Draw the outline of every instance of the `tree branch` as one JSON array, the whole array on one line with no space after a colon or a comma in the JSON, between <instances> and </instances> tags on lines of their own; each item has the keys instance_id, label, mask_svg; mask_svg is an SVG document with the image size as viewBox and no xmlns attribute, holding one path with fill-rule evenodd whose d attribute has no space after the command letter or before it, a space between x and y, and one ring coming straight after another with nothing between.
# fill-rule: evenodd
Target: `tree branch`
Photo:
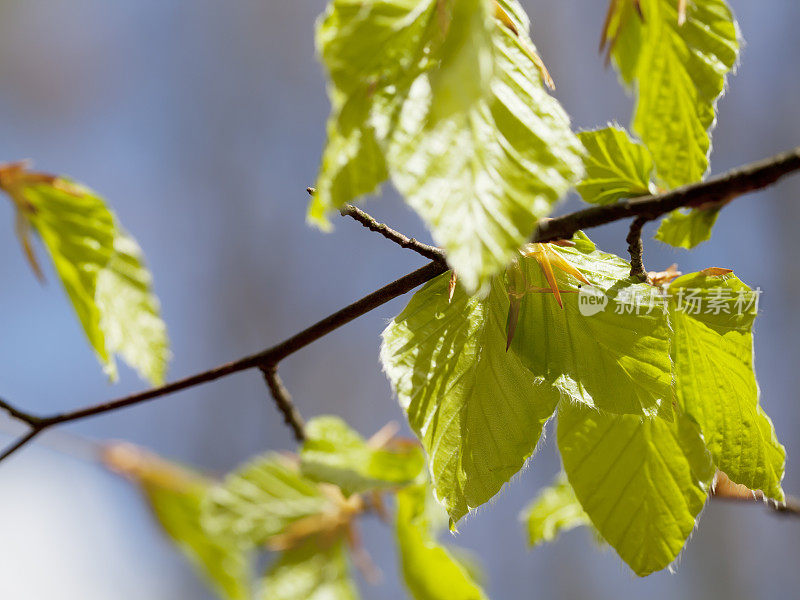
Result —
<instances>
[{"instance_id":1,"label":"tree branch","mask_svg":"<svg viewBox=\"0 0 800 600\"><path fill-rule=\"evenodd\" d=\"M783 177L800 169L800 145L791 151L732 170L720 176L702 182L681 187L666 193L627 200L612 204L595 206L543 222L531 241L544 242L570 237L578 230L591 228L637 216L646 216L653 220L680 207L694 207L727 202L740 195L768 187Z\"/></svg>"},{"instance_id":2,"label":"tree branch","mask_svg":"<svg viewBox=\"0 0 800 600\"><path fill-rule=\"evenodd\" d=\"M631 265L630 276L641 281L646 281L647 277L647 273L643 264L643 254L642 231L643 227L650 219L641 216L635 218L631 224L626 240L628 244L628 250L631 257Z\"/></svg>"},{"instance_id":3,"label":"tree branch","mask_svg":"<svg viewBox=\"0 0 800 600\"><path fill-rule=\"evenodd\" d=\"M277 364L261 367L262 373L278 408L283 415L285 423L292 429L295 438L298 443L304 442L306 437L304 420L295 406L289 393L278 374L277 369Z\"/></svg>"},{"instance_id":4,"label":"tree branch","mask_svg":"<svg viewBox=\"0 0 800 600\"><path fill-rule=\"evenodd\" d=\"M42 431L53 426L95 416L135 405L224 377L242 371L267 365L276 367L280 361L338 328L447 271L447 266L441 260L440 250L435 261L383 287L278 344L260 352L188 377L163 386L73 411L41 417L28 414L4 402L0 406L13 417L28 424L32 429L0 455L0 461L22 447ZM707 181L682 187L667 193L628 200L608 205L596 206L551 219L542 221L531 241L544 242L570 237L579 230L591 228L628 218L645 217L650 220L678 208L727 202L739 195L769 186L784 176L800 169L800 146L793 150L762 161L739 168ZM412 240L384 226L374 228L382 235L404 247L411 247ZM371 222L378 223L370 217Z\"/></svg>"}]
</instances>

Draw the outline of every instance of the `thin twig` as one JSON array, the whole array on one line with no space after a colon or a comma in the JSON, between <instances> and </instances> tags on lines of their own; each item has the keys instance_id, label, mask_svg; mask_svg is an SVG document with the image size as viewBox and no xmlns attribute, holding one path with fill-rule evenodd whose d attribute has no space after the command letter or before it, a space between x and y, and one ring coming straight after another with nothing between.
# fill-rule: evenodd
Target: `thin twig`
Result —
<instances>
[{"instance_id":1,"label":"thin twig","mask_svg":"<svg viewBox=\"0 0 800 600\"><path fill-rule=\"evenodd\" d=\"M33 428L23 435L10 445L4 449L0 455L0 461L5 459L27 444L34 439L37 435L43 431L43 428Z\"/></svg>"},{"instance_id":2,"label":"thin twig","mask_svg":"<svg viewBox=\"0 0 800 600\"><path fill-rule=\"evenodd\" d=\"M306 438L304 420L295 406L289 393L278 374L276 364L261 367L262 373L278 408L283 415L285 422L292 430L295 438L298 443L304 442Z\"/></svg>"},{"instance_id":3,"label":"thin twig","mask_svg":"<svg viewBox=\"0 0 800 600\"><path fill-rule=\"evenodd\" d=\"M347 204L339 212L344 216L348 216L354 219L368 229L379 234L400 246L404 248L410 249L426 258L436 261L445 262L446 258L444 251L437 247L426 244L418 241L392 229L386 225L377 221L367 213L352 205Z\"/></svg>"},{"instance_id":4,"label":"thin twig","mask_svg":"<svg viewBox=\"0 0 800 600\"><path fill-rule=\"evenodd\" d=\"M340 210L340 215L350 217L368 229L379 234L403 248L412 250L424 257L434 261L445 262L446 258L445 253L440 248L420 242L401 233L378 221L373 217L364 211L350 204L346 204ZM312 196L316 193L316 189L309 186L306 190L308 194Z\"/></svg>"},{"instance_id":5,"label":"thin twig","mask_svg":"<svg viewBox=\"0 0 800 600\"><path fill-rule=\"evenodd\" d=\"M38 426L0 456L0 460L22 446L44 429L60 424L99 415L158 398L242 371L268 364L276 365L284 358L326 335L339 327L430 280L447 270L447 266L437 260L401 278L335 313L271 348L157 388L73 411L42 417L37 417L3 406L12 416L25 415L38 421ZM653 219L677 208L697 206L715 202L723 203L739 195L769 186L784 176L800 169L800 146L791 151L732 171L707 181L683 187L664 194L593 207L542 222L531 241L544 242L570 237L578 230L591 228L628 218L643 216Z\"/></svg>"},{"instance_id":6,"label":"thin twig","mask_svg":"<svg viewBox=\"0 0 800 600\"><path fill-rule=\"evenodd\" d=\"M646 281L647 277L647 273L643 264L643 254L642 231L643 227L650 220L646 217L639 216L632 221L626 240L628 244L628 250L631 257L631 265L630 276L641 281Z\"/></svg>"}]
</instances>

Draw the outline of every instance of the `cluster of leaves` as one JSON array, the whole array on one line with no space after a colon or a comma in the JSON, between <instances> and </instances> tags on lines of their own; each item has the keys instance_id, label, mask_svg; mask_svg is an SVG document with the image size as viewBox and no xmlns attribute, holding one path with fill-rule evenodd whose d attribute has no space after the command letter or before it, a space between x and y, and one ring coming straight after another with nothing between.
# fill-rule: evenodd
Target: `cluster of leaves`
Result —
<instances>
[{"instance_id":1,"label":"cluster of leaves","mask_svg":"<svg viewBox=\"0 0 800 600\"><path fill-rule=\"evenodd\" d=\"M32 231L38 234L51 258L56 272L74 308L81 325L99 361L110 378L117 379L115 355L119 355L144 378L155 384L163 383L170 354L166 328L160 316L159 302L152 291L152 278L144 263L143 255L137 243L122 227L103 199L91 190L66 178L30 171L26 162L0 165L0 188L8 194L16 210L16 229L26 257L38 278L43 281L44 275L35 254L31 236Z\"/></svg>"},{"instance_id":2,"label":"cluster of leaves","mask_svg":"<svg viewBox=\"0 0 800 600\"><path fill-rule=\"evenodd\" d=\"M402 574L411 596L419 600L481 600L485 597L468 562L459 557L459 552L436 543L435 535L446 522L446 515L432 498L425 473L425 459L416 442L399 440L380 432L366 441L337 417L315 417L307 426L307 438L298 455L268 454L257 458L220 481L213 481L130 446L117 444L105 450L105 463L137 482L163 528L222 597L231 600L259 599L290 600L357 599L358 592L350 572L352 562L369 572L368 556L360 545L357 520L371 512L388 519L383 497L387 494L397 497L394 530ZM265 574L253 577L254 556L268 550L271 560Z\"/></svg>"},{"instance_id":3,"label":"cluster of leaves","mask_svg":"<svg viewBox=\"0 0 800 600\"><path fill-rule=\"evenodd\" d=\"M699 181L706 174L717 102L739 54L738 27L725 0L611 0L602 41L622 80L637 95L631 134L618 126L572 135L565 113L543 87L543 68L528 35L528 22L516 0L332 0L318 28L319 51L330 75L331 114L328 141L309 217L322 225L327 212L372 192L388 178L431 229L461 285L454 289L454 276L444 274L421 289L383 334L381 361L411 425L426 450L435 497L449 513L451 525L495 495L532 454L548 419L558 414L558 442L566 474L527 511L532 543L553 537L558 530L589 523L640 576L664 568L675 559L692 530L719 469L734 481L781 501L784 450L760 406L752 359L752 327L757 308L696 314L683 310L678 299L689 290L707 302L715 294L747 295L751 290L729 271L716 269L644 284L631 278L628 262L601 251L582 233L567 243L524 246L538 224L572 185L591 204L610 203ZM709 238L721 202L667 215L656 239L688 249ZM583 285L613 303L625 298L637 305L656 297L655 310L633 312L606 310L589 317L580 313L579 292Z\"/></svg>"}]
</instances>

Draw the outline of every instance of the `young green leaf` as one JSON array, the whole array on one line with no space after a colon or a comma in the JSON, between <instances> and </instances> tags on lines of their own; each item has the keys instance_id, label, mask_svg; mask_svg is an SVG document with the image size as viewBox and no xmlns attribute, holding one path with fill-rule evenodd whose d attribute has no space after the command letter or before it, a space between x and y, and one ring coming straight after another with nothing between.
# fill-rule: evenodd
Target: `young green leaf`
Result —
<instances>
[{"instance_id":1,"label":"young green leaf","mask_svg":"<svg viewBox=\"0 0 800 600\"><path fill-rule=\"evenodd\" d=\"M350 575L344 543L340 540L327 547L312 543L282 553L275 563L271 565L267 573L260 583L257 596L258 600L357 600L359 595Z\"/></svg>"},{"instance_id":2,"label":"young green leaf","mask_svg":"<svg viewBox=\"0 0 800 600\"><path fill-rule=\"evenodd\" d=\"M529 545L533 546L555 540L560 534L581 526L591 526L591 521L584 511L567 479L563 471L557 477L551 486L544 489L537 498L532 501L522 514L523 521L526 525Z\"/></svg>"},{"instance_id":3,"label":"young green leaf","mask_svg":"<svg viewBox=\"0 0 800 600\"><path fill-rule=\"evenodd\" d=\"M209 533L201 526L201 508L204 496L211 483L200 475L126 444L121 444L108 447L104 453L104 461L110 468L127 476L140 486L154 514L165 531L220 595L227 600L250 600L249 569L244 550L236 539L224 532Z\"/></svg>"},{"instance_id":4,"label":"young green leaf","mask_svg":"<svg viewBox=\"0 0 800 600\"><path fill-rule=\"evenodd\" d=\"M250 462L237 472L229 475L223 483L211 489L207 495L204 510L203 520L205 529L214 534L227 532L254 544L262 545L270 542L273 537L285 534L291 524L305 518L321 514L331 507L332 501L322 491L317 484L302 476L294 462L280 455L268 454Z\"/></svg>"},{"instance_id":5,"label":"young green leaf","mask_svg":"<svg viewBox=\"0 0 800 600\"><path fill-rule=\"evenodd\" d=\"M383 333L381 361L410 423L426 450L435 493L455 523L470 510L488 501L521 467L534 450L543 427L556 407L559 394L549 385L536 380L513 353L506 353L505 323L509 307L508 295L503 283L496 279L487 298L469 297L459 285L449 303L449 274L443 274L418 291L404 310Z\"/></svg>"},{"instance_id":6,"label":"young green leaf","mask_svg":"<svg viewBox=\"0 0 800 600\"><path fill-rule=\"evenodd\" d=\"M646 147L632 139L624 129L617 127L608 127L603 129L578 133L578 137L586 149L584 158L585 176L577 186L577 190L585 202L596 204L608 204L621 199L651 194L657 191L651 181L654 168L652 157Z\"/></svg>"},{"instance_id":7,"label":"young green leaf","mask_svg":"<svg viewBox=\"0 0 800 600\"><path fill-rule=\"evenodd\" d=\"M676 247L691 249L704 242L709 240L720 210L719 208L710 208L706 209L677 209L664 218L660 224L656 234L655 239Z\"/></svg>"},{"instance_id":8,"label":"young green leaf","mask_svg":"<svg viewBox=\"0 0 800 600\"><path fill-rule=\"evenodd\" d=\"M517 32L493 18L488 0L467 0L463 2L388 0L372 3L369 10L353 0L333 0L317 35L320 51L335 87L331 93L334 115L329 126L329 142L309 216L314 222L324 222L327 212L376 189L386 173L412 207L423 217L467 289L488 291L488 279L506 266L516 249L531 235L537 223L581 175L580 144L569 128L569 120L557 102L544 91L534 49L516 2L504 2L502 6Z\"/></svg>"},{"instance_id":9,"label":"young green leaf","mask_svg":"<svg viewBox=\"0 0 800 600\"><path fill-rule=\"evenodd\" d=\"M395 525L403 577L410 593L415 600L485 600L486 596L470 574L468 569L446 548L436 543L433 532L429 511L437 509L426 502L430 492L425 486L419 485L406 488L397 493L397 513Z\"/></svg>"},{"instance_id":10,"label":"young green leaf","mask_svg":"<svg viewBox=\"0 0 800 600\"><path fill-rule=\"evenodd\" d=\"M517 328L511 348L535 377L551 383L574 401L609 412L669 417L672 394L671 385L672 378L669 354L670 328L662 301L652 286L635 282L629 277L630 265L619 257L599 251L582 232L573 237L574 246L545 245L549 253L577 269L591 285L584 284L575 276L557 268L553 270L554 283L562 297L563 309L549 291L552 287L547 274L536 256L521 258L519 264L529 290L522 299Z\"/></svg>"},{"instance_id":11,"label":"young green leaf","mask_svg":"<svg viewBox=\"0 0 800 600\"><path fill-rule=\"evenodd\" d=\"M733 15L725 0L703 0L688 3L684 22L680 23L677 0L640 0L641 17L633 8L631 0L615 1L604 36L609 40L611 54L625 82L636 85L637 98L632 127L647 146L654 158L659 178L668 188L699 181L707 170L710 147L710 132L715 122L716 104L724 89L726 76L736 63L739 48L738 28Z\"/></svg>"},{"instance_id":12,"label":"young green leaf","mask_svg":"<svg viewBox=\"0 0 800 600\"><path fill-rule=\"evenodd\" d=\"M0 166L0 187L10 195L17 209L18 227L25 252L38 275L38 269L27 234L31 228L39 234L52 259L56 271L70 299L90 343L108 375L115 380L117 372L114 355L118 354L143 377L155 385L163 383L167 365L170 356L166 328L160 317L158 301L152 291L152 278L144 265L142 253L135 241L121 228L103 200L89 189L63 178L28 171L24 162Z\"/></svg>"},{"instance_id":13,"label":"young green leaf","mask_svg":"<svg viewBox=\"0 0 800 600\"><path fill-rule=\"evenodd\" d=\"M113 250L109 262L98 274L95 295L100 314L100 327L105 335L107 348L113 353L117 353L145 378L154 384L162 384L165 378L167 365L171 355L165 324L160 317L160 304L152 289L152 276L145 266L143 253L135 240L118 225L113 242ZM115 372L112 356L110 369Z\"/></svg>"},{"instance_id":14,"label":"young green leaf","mask_svg":"<svg viewBox=\"0 0 800 600\"><path fill-rule=\"evenodd\" d=\"M667 567L679 554L695 525L697 517L704 505L714 473L713 463L695 424L678 413L672 423L660 418L644 419L631 415L611 415L565 401L558 406L558 443L568 480L583 508L601 535L640 577Z\"/></svg>"},{"instance_id":15,"label":"young green leaf","mask_svg":"<svg viewBox=\"0 0 800 600\"><path fill-rule=\"evenodd\" d=\"M398 443L391 447L373 447L338 417L323 416L312 419L306 426L307 438L300 453L302 474L311 479L336 484L346 493L359 493L378 489L408 485L418 479L424 473L425 459L418 445Z\"/></svg>"},{"instance_id":16,"label":"young green leaf","mask_svg":"<svg viewBox=\"0 0 800 600\"><path fill-rule=\"evenodd\" d=\"M753 365L753 323L757 313L757 294L732 274L717 276L695 273L676 279L669 287L671 318L674 330L672 352L678 401L682 410L698 424L717 467L732 480L753 490L761 490L765 496L780 501L784 499L781 483L784 472L785 450L778 441L771 421L759 405L759 392Z\"/></svg>"}]
</instances>

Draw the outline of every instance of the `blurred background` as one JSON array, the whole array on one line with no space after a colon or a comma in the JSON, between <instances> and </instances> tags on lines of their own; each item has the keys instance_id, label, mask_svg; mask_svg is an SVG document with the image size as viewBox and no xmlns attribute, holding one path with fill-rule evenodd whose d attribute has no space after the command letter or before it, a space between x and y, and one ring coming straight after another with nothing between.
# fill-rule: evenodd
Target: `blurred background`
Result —
<instances>
[{"instance_id":1,"label":"blurred background","mask_svg":"<svg viewBox=\"0 0 800 600\"><path fill-rule=\"evenodd\" d=\"M339 220L332 235L305 226L306 186L314 183L328 110L322 71L314 56L313 30L325 0L218 2L4 0L0 3L0 161L32 157L41 170L67 174L101 192L145 250L173 343L170 378L178 378L266 347L423 263L420 259L347 221ZM91 460L84 447L55 432L0 466L0 597L11 599L79 599L152 600L211 597L157 528L136 489ZM474 551L485 565L487 590L494 599L561 598L792 598L800 586L800 522L779 519L761 507L710 503L674 574L664 572L637 580L612 551L596 549L589 531L573 531L554 544L527 551L517 514L559 469L552 432L533 461L495 500L464 523L455 542ZM796 368L800 351L800 176L737 201L722 212L712 240L691 254L648 241L645 265L657 271L676 261L684 272L711 266L733 267L745 282L763 289L755 355L763 403L789 453L785 490L800 495L800 369ZM105 380L52 270L43 288L28 269L14 236L12 205L0 199L0 390L4 397L35 413L69 409L145 388L133 373L123 368L119 384ZM173 459L221 473L264 449L294 448L258 373L250 372L65 428L71 433L94 439L124 438ZM720 106L711 169L716 173L800 144L799 5L795 0L731 0L747 42L737 74ZM286 360L280 372L304 415L339 413L365 436L403 416L378 365L379 333L408 297L394 301ZM596 52L606 2L524 0L533 22L533 38L557 83L557 94L579 129L629 121L631 102ZM368 520L365 542L385 576L380 587L361 586L364 598L404 599L388 527ZM367 209L403 232L429 239L419 220L389 189ZM624 255L625 224L616 224L589 232L603 249ZM559 208L563 212L578 205L574 198ZM12 424L2 420L4 443Z\"/></svg>"}]
</instances>

